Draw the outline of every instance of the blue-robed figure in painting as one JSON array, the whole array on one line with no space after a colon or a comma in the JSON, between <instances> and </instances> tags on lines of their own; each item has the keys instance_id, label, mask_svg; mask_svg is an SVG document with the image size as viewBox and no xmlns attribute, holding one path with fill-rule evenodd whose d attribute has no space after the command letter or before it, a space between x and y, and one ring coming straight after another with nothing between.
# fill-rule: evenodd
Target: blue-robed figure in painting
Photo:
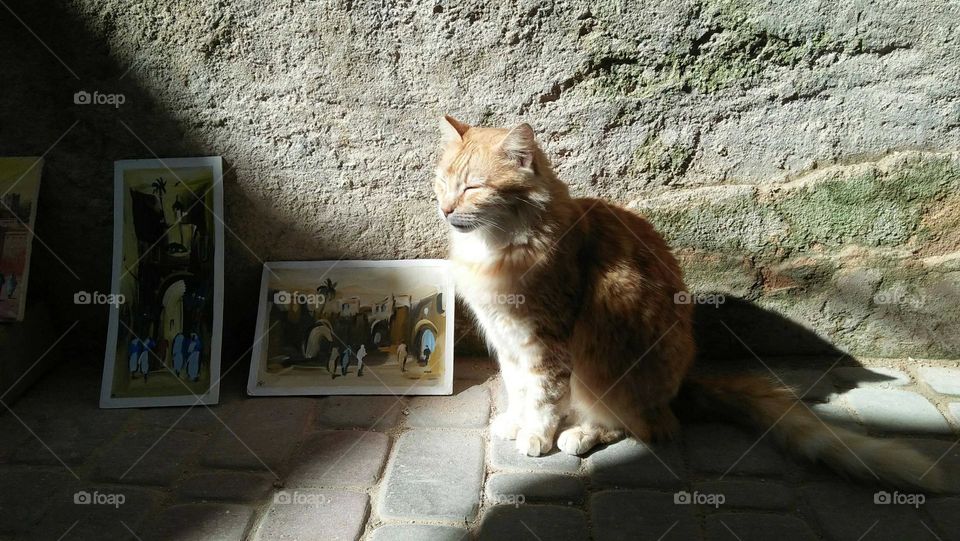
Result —
<instances>
[{"instance_id":1,"label":"blue-robed figure in painting","mask_svg":"<svg viewBox=\"0 0 960 541\"><path fill-rule=\"evenodd\" d=\"M173 340L172 351L172 355L175 375L179 376L185 365L185 361L187 357L187 348L188 344L186 339L182 333L178 333Z\"/></svg>"},{"instance_id":2,"label":"blue-robed figure in painting","mask_svg":"<svg viewBox=\"0 0 960 541\"><path fill-rule=\"evenodd\" d=\"M128 365L130 374L132 379L134 375L138 370L142 344L139 338L135 337L130 342L128 346Z\"/></svg>"},{"instance_id":3,"label":"blue-robed figure in painting","mask_svg":"<svg viewBox=\"0 0 960 541\"><path fill-rule=\"evenodd\" d=\"M145 383L148 377L150 362L150 355L153 354L157 343L151 338L147 338L145 342L141 341L140 355L138 361L138 368L144 378Z\"/></svg>"},{"instance_id":4,"label":"blue-robed figure in painting","mask_svg":"<svg viewBox=\"0 0 960 541\"><path fill-rule=\"evenodd\" d=\"M6 283L6 295L8 299L12 299L17 286L17 280L15 274L11 273L7 278Z\"/></svg>"},{"instance_id":5,"label":"blue-robed figure in painting","mask_svg":"<svg viewBox=\"0 0 960 541\"><path fill-rule=\"evenodd\" d=\"M188 348L187 368L188 372L188 377L193 381L199 381L200 365L200 358L202 350L202 345L200 337L197 333L191 333L190 342Z\"/></svg>"}]
</instances>

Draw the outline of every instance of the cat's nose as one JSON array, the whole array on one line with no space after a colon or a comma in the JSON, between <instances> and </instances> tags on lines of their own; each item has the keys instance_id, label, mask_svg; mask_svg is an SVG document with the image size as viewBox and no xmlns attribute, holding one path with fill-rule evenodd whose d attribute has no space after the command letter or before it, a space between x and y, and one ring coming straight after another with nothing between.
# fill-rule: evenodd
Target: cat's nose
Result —
<instances>
[{"instance_id":1,"label":"cat's nose","mask_svg":"<svg viewBox=\"0 0 960 541\"><path fill-rule=\"evenodd\" d=\"M440 208L442 213L443 213L444 217L448 217L450 214L454 212L455 208L455 206L451 205L445 205L441 204Z\"/></svg>"}]
</instances>

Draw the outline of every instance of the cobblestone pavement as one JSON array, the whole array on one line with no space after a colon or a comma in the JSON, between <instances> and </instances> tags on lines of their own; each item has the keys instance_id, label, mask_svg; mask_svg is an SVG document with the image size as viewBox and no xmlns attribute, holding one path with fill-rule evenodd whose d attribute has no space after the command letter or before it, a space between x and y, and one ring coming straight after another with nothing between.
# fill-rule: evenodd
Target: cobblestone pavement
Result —
<instances>
[{"instance_id":1,"label":"cobblestone pavement","mask_svg":"<svg viewBox=\"0 0 960 541\"><path fill-rule=\"evenodd\" d=\"M213 407L125 410L97 410L98 371L67 367L46 378L0 417L0 539L277 539L384 540L747 539L960 539L960 498L903 493L848 483L827 470L788 459L758 433L716 423L687 426L680 440L650 448L628 440L597 450L584 459L554 453L541 459L519 456L510 443L488 439L489 414L503 403L494 366L486 360L457 361L455 397L245 398L240 379L225 382L223 404ZM952 471L960 471L960 446L953 447L960 423L960 372L955 363L877 360L874 368L828 367L805 359L775 364L776 374L801 390L809 405L824 417L859 431L902 437Z\"/></svg>"}]
</instances>

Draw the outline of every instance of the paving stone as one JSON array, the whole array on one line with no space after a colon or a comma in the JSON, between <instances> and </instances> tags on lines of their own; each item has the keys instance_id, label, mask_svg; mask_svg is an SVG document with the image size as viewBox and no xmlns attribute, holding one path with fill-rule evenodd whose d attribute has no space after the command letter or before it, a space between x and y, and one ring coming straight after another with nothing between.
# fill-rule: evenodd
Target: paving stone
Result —
<instances>
[{"instance_id":1,"label":"paving stone","mask_svg":"<svg viewBox=\"0 0 960 541\"><path fill-rule=\"evenodd\" d=\"M347 486L365 488L374 485L379 478L389 452L390 438L383 433L370 431L337 430L323 431L312 435L304 442L291 461L291 470L285 480L285 487L306 487Z\"/></svg>"},{"instance_id":2,"label":"paving stone","mask_svg":"<svg viewBox=\"0 0 960 541\"><path fill-rule=\"evenodd\" d=\"M731 479L724 480L704 481L693 484L693 490L698 493L709 495L723 495L723 501L717 509L721 510L736 509L788 510L796 507L796 495L794 490L786 485L777 482ZM707 510L717 508L707 505Z\"/></svg>"},{"instance_id":3,"label":"paving stone","mask_svg":"<svg viewBox=\"0 0 960 541\"><path fill-rule=\"evenodd\" d=\"M269 494L274 484L272 475L241 472L214 472L196 475L183 480L177 488L178 497L185 499L235 501L249 502L261 500Z\"/></svg>"},{"instance_id":4,"label":"paving stone","mask_svg":"<svg viewBox=\"0 0 960 541\"><path fill-rule=\"evenodd\" d=\"M309 399L272 397L245 400L238 404L236 411L225 420L226 425L221 428L203 452L203 464L215 467L247 469L267 469L277 472L291 451L302 437L308 421L311 417L316 401Z\"/></svg>"},{"instance_id":5,"label":"paving stone","mask_svg":"<svg viewBox=\"0 0 960 541\"><path fill-rule=\"evenodd\" d=\"M676 442L648 446L631 438L628 438L594 451L586 461L586 468L594 486L613 488L637 488L650 487L677 488L683 485L684 470L680 448Z\"/></svg>"},{"instance_id":6,"label":"paving stone","mask_svg":"<svg viewBox=\"0 0 960 541\"><path fill-rule=\"evenodd\" d=\"M14 412L23 409L17 415L33 432L12 455L10 461L20 463L52 465L60 466L62 462L72 466L79 466L92 457L97 450L115 438L132 418L132 412L128 410L101 410L88 403L70 403L69 412L64 411L65 401L58 400L55 407L51 404L31 406L26 403L26 398L14 407Z\"/></svg>"},{"instance_id":7,"label":"paving stone","mask_svg":"<svg viewBox=\"0 0 960 541\"><path fill-rule=\"evenodd\" d=\"M243 540L254 514L253 508L239 505L223 504L185 504L169 507L162 512L144 528L144 539L162 541L174 539L181 541L214 541Z\"/></svg>"},{"instance_id":8,"label":"paving stone","mask_svg":"<svg viewBox=\"0 0 960 541\"><path fill-rule=\"evenodd\" d=\"M940 394L954 396L960 396L960 369L955 369L935 367L922 367L918 369L919 377L936 392Z\"/></svg>"},{"instance_id":9,"label":"paving stone","mask_svg":"<svg viewBox=\"0 0 960 541\"><path fill-rule=\"evenodd\" d=\"M953 497L949 498L937 498L928 500L924 506L927 512L932 517L934 525L930 525L933 530L939 528L940 534L945 541L960 541L960 497Z\"/></svg>"},{"instance_id":10,"label":"paving stone","mask_svg":"<svg viewBox=\"0 0 960 541\"><path fill-rule=\"evenodd\" d=\"M811 370L791 370L777 371L777 376L787 385L792 387L797 397L806 400L822 402L827 401L837 394L837 390L834 386L829 374L823 371L810 369Z\"/></svg>"},{"instance_id":11,"label":"paving stone","mask_svg":"<svg viewBox=\"0 0 960 541\"><path fill-rule=\"evenodd\" d=\"M342 491L323 491L304 489L282 491L275 497L252 538L256 540L271 541L277 540L352 541L358 539L362 533L369 513L369 498L366 494Z\"/></svg>"},{"instance_id":12,"label":"paving stone","mask_svg":"<svg viewBox=\"0 0 960 541\"><path fill-rule=\"evenodd\" d=\"M427 519L457 521L470 521L477 513L484 471L483 441L479 436L467 433L426 430L419 429L406 432L398 439L396 452L380 487L379 512L381 518L389 519L394 518Z\"/></svg>"},{"instance_id":13,"label":"paving stone","mask_svg":"<svg viewBox=\"0 0 960 541\"><path fill-rule=\"evenodd\" d=\"M590 501L591 518L594 539L608 541L632 541L637 539L678 540L686 541L701 538L699 521L695 513L696 506L675 503L675 493L640 490L609 490L594 494Z\"/></svg>"},{"instance_id":14,"label":"paving stone","mask_svg":"<svg viewBox=\"0 0 960 541\"><path fill-rule=\"evenodd\" d=\"M910 384L912 380L907 373L897 369L882 367L840 367L832 371L833 377L845 387L871 387L888 388L905 386Z\"/></svg>"},{"instance_id":15,"label":"paving stone","mask_svg":"<svg viewBox=\"0 0 960 541\"><path fill-rule=\"evenodd\" d=\"M33 529L40 520L51 503L71 499L80 482L64 469L60 471L48 471L26 466L0 468L0 532L25 532Z\"/></svg>"},{"instance_id":16,"label":"paving stone","mask_svg":"<svg viewBox=\"0 0 960 541\"><path fill-rule=\"evenodd\" d=\"M388 430L396 426L401 413L406 407L406 401L392 396L337 396L327 398L321 401L321 408L318 420L322 427L341 428L360 428L378 430Z\"/></svg>"},{"instance_id":17,"label":"paving stone","mask_svg":"<svg viewBox=\"0 0 960 541\"><path fill-rule=\"evenodd\" d=\"M814 404L809 407L820 419L831 425L862 434L867 434L866 428L858 422L850 411L836 402L829 402L821 404Z\"/></svg>"},{"instance_id":18,"label":"paving stone","mask_svg":"<svg viewBox=\"0 0 960 541\"><path fill-rule=\"evenodd\" d=\"M948 410L953 419L955 423L960 424L960 402L953 402L948 405Z\"/></svg>"},{"instance_id":19,"label":"paving stone","mask_svg":"<svg viewBox=\"0 0 960 541\"><path fill-rule=\"evenodd\" d=\"M192 408L187 407L161 408L150 408L141 410L141 423L146 426L166 430L171 428L176 430L196 432L204 434L213 434L223 426L219 419L226 421L233 408L226 408L221 404L209 408L199 405Z\"/></svg>"},{"instance_id":20,"label":"paving stone","mask_svg":"<svg viewBox=\"0 0 960 541\"><path fill-rule=\"evenodd\" d=\"M490 397L489 390L483 385L474 385L452 396L435 396L414 398L410 401L407 425L412 427L461 428L484 428L488 425L490 410Z\"/></svg>"},{"instance_id":21,"label":"paving stone","mask_svg":"<svg viewBox=\"0 0 960 541\"><path fill-rule=\"evenodd\" d=\"M848 483L830 482L817 483L801 488L801 496L829 540L866 539L886 540L929 539L931 535L921 522L922 517L913 506L901 504L881 504L875 503L876 494L880 489Z\"/></svg>"},{"instance_id":22,"label":"paving stone","mask_svg":"<svg viewBox=\"0 0 960 541\"><path fill-rule=\"evenodd\" d=\"M33 438L29 431L4 408L0 405L0 434L4 434L0 441L0 464L5 464L9 462L14 453L24 446L28 439Z\"/></svg>"},{"instance_id":23,"label":"paving stone","mask_svg":"<svg viewBox=\"0 0 960 541\"><path fill-rule=\"evenodd\" d=\"M784 455L776 447L769 433L761 439L762 432L748 432L743 429L731 425L713 424L700 424L687 427L684 434L689 461L693 469L704 472L767 475L781 475L785 468Z\"/></svg>"},{"instance_id":24,"label":"paving stone","mask_svg":"<svg viewBox=\"0 0 960 541\"><path fill-rule=\"evenodd\" d=\"M495 360L485 357L463 357L457 356L454 363L454 367L455 380L462 380L476 382L483 382L498 375L499 368Z\"/></svg>"},{"instance_id":25,"label":"paving stone","mask_svg":"<svg viewBox=\"0 0 960 541\"><path fill-rule=\"evenodd\" d=\"M741 541L778 539L776 541L815 541L820 538L801 520L795 517L770 514L748 513L723 513L712 515L706 519L706 540L711 541Z\"/></svg>"},{"instance_id":26,"label":"paving stone","mask_svg":"<svg viewBox=\"0 0 960 541\"><path fill-rule=\"evenodd\" d=\"M463 541L469 539L468 531L461 528L433 525L403 524L405 525L386 525L376 529L370 537L370 541Z\"/></svg>"},{"instance_id":27,"label":"paving stone","mask_svg":"<svg viewBox=\"0 0 960 541\"><path fill-rule=\"evenodd\" d=\"M515 506L499 505L488 510L482 518L478 534L478 541L524 540L537 541L547 540L556 541L585 541L589 539L589 535L586 515L580 510L568 507L541 505L527 505Z\"/></svg>"},{"instance_id":28,"label":"paving stone","mask_svg":"<svg viewBox=\"0 0 960 541\"><path fill-rule=\"evenodd\" d=\"M144 522L156 514L159 503L164 496L162 492L130 486L82 486L80 491L57 499L47 512L31 537L37 539L67 539L86 540L117 539L135 539L134 535L142 537ZM75 503L75 501L88 501L92 503Z\"/></svg>"},{"instance_id":29,"label":"paving stone","mask_svg":"<svg viewBox=\"0 0 960 541\"><path fill-rule=\"evenodd\" d=\"M872 430L912 433L950 434L951 430L947 422L934 405L917 393L899 390L885 390L870 388L848 390L841 399L855 410L865 425Z\"/></svg>"},{"instance_id":30,"label":"paving stone","mask_svg":"<svg viewBox=\"0 0 960 541\"><path fill-rule=\"evenodd\" d=\"M547 456L533 457L522 454L516 449L514 441L502 439L491 435L492 458L491 463L495 469L571 473L578 472L581 460L579 457L560 452L556 447Z\"/></svg>"},{"instance_id":31,"label":"paving stone","mask_svg":"<svg viewBox=\"0 0 960 541\"><path fill-rule=\"evenodd\" d=\"M167 486L172 483L182 475L184 470L183 463L198 451L207 437L201 434L171 430L167 432L159 429L151 428L125 434L118 440L111 444L97 461L93 475L97 481Z\"/></svg>"},{"instance_id":32,"label":"paving stone","mask_svg":"<svg viewBox=\"0 0 960 541\"><path fill-rule=\"evenodd\" d=\"M508 473L493 473L486 481L486 495L487 501L493 504L556 503L571 505L583 503L585 496L584 484L579 478L567 475L544 473L513 472Z\"/></svg>"}]
</instances>

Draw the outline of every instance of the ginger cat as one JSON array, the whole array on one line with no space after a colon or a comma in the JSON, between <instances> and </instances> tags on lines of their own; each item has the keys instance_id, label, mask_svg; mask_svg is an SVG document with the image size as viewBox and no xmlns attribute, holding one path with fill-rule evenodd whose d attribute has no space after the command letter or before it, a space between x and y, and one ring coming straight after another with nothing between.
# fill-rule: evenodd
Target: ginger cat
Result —
<instances>
[{"instance_id":1,"label":"ginger cat","mask_svg":"<svg viewBox=\"0 0 960 541\"><path fill-rule=\"evenodd\" d=\"M446 115L441 121L443 151L436 170L435 190L441 215L450 227L452 264L459 293L470 307L500 365L509 406L492 421L493 436L516 440L517 451L532 456L544 455L557 445L562 452L578 455L628 435L646 441L674 436L680 426L673 408L705 411L771 431L787 449L857 477L934 490L941 489L941 476L928 459L896 442L874 439L825 424L797 401L791 391L762 376L748 375L704 377L690 374L695 355L691 304L675 303L675 293L686 291L681 272L665 241L646 220L627 210L599 200L571 198L567 186L555 176L550 162L536 143L533 129L526 123L509 130L472 127ZM522 298L523 304L502 302Z\"/></svg>"}]
</instances>

